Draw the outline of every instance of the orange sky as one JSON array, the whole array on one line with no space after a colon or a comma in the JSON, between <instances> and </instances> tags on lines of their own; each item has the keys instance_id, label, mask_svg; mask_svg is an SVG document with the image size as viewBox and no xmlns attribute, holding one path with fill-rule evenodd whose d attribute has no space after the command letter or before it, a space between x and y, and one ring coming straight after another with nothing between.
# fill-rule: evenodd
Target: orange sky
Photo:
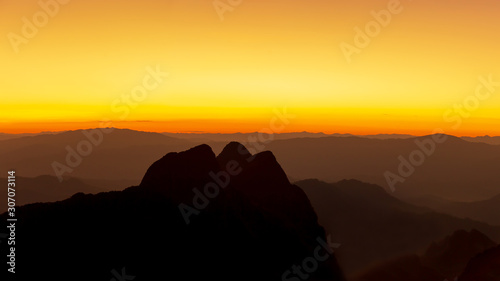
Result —
<instances>
[{"instance_id":1,"label":"orange sky","mask_svg":"<svg viewBox=\"0 0 500 281\"><path fill-rule=\"evenodd\" d=\"M494 81L500 81L500 2L496 0L403 0L397 5L401 10L371 40L370 44L351 56L349 63L340 47L342 42L355 46L355 27L363 28L374 18L370 11L380 11L397 2L376 0L329 1L325 0L243 0L242 4L225 13L222 22L211 0L121 0L72 0L54 7L55 0L40 0L52 10L46 23L38 0L0 0L0 88L0 132L17 133L97 127L100 120L113 120L112 126L140 130L182 132L196 131L217 132L248 132L268 128L274 109L285 108L296 116L283 130L357 134L392 133L428 134L438 127L454 135L500 135L500 87L471 110L460 113L455 109L473 96L480 82L478 77L492 75ZM147 93L143 101L128 104L122 100L147 79L148 67L170 73L168 77ZM35 32L23 33L24 18L33 23L33 15L40 25Z\"/></svg>"}]
</instances>

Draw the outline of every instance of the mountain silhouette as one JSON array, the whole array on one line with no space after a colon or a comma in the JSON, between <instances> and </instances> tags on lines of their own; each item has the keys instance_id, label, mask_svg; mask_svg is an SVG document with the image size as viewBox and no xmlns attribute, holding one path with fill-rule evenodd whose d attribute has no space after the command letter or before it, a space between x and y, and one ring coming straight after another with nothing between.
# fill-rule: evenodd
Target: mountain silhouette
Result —
<instances>
[{"instance_id":1,"label":"mountain silhouette","mask_svg":"<svg viewBox=\"0 0 500 281\"><path fill-rule=\"evenodd\" d=\"M320 224L324 226L327 232L332 234L338 242L344 245L336 252L339 262L345 273L349 277L361 272L372 264L406 255L413 255L427 248L429 244L461 229L468 230L477 229L495 241L500 241L500 227L493 226L480 222L467 219L461 219L448 215L437 213L429 209L412 205L395 198L378 185L364 183L356 180L345 180L331 184L315 180L306 180L294 183L302 188L310 200L318 216Z\"/></svg>"},{"instance_id":2,"label":"mountain silhouette","mask_svg":"<svg viewBox=\"0 0 500 281\"><path fill-rule=\"evenodd\" d=\"M169 153L151 165L144 176L140 185L117 191L93 195L78 193L61 202L31 204L17 208L16 215L20 218L16 227L18 244L16 251L18 266L16 276L19 280L49 279L58 280L109 280L124 272L138 280L336 280L345 280L332 250L326 246L330 241L322 227L318 224L316 215L308 199L300 188L291 184L271 152L262 152L256 155L244 154L242 158L239 150L247 150L239 143L230 143L217 158L208 145L201 145L180 153ZM306 267L305 263L319 251L327 258ZM193 212L187 216L182 206ZM6 224L7 214L2 214L2 219ZM6 251L6 243L1 243L0 247ZM302 266L300 273L296 273L297 266Z\"/></svg>"},{"instance_id":3,"label":"mountain silhouette","mask_svg":"<svg viewBox=\"0 0 500 281\"><path fill-rule=\"evenodd\" d=\"M458 279L458 281L500 281L500 246L497 246L482 253L473 258L468 264L462 275Z\"/></svg>"},{"instance_id":4,"label":"mountain silhouette","mask_svg":"<svg viewBox=\"0 0 500 281\"><path fill-rule=\"evenodd\" d=\"M436 270L441 274L451 280L452 280L462 272L470 259L488 249L495 247L497 244L485 235L474 229L469 232L463 230L459 230L448 236L442 240L430 245L421 259L423 264Z\"/></svg>"},{"instance_id":5,"label":"mountain silhouette","mask_svg":"<svg viewBox=\"0 0 500 281\"><path fill-rule=\"evenodd\" d=\"M439 241L431 244L423 255L419 256L415 254L402 256L375 264L363 273L352 279L355 281L388 281L392 280L439 281L447 280L454 281L465 269L467 264L478 255L497 245L485 235L474 229L469 232L463 230L459 230ZM485 280L479 278L473 280Z\"/></svg>"}]
</instances>

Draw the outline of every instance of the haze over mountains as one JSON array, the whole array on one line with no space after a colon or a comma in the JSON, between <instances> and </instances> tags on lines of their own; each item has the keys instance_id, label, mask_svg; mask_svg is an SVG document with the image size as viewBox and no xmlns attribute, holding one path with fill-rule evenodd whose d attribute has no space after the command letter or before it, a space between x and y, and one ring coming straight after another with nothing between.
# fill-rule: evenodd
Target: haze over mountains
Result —
<instances>
[{"instance_id":1,"label":"haze over mountains","mask_svg":"<svg viewBox=\"0 0 500 281\"><path fill-rule=\"evenodd\" d=\"M24 137L41 135L48 134L58 134L63 132L65 131L60 131L62 132L49 132L31 133L25 133L15 134L1 133L0 131L0 141L3 140L18 138Z\"/></svg>"},{"instance_id":2,"label":"haze over mountains","mask_svg":"<svg viewBox=\"0 0 500 281\"><path fill-rule=\"evenodd\" d=\"M260 134L264 138L269 139L271 134L258 132L250 133L205 133L201 132L183 133L176 133L164 132L160 134L176 138L185 139L196 141L207 141L228 142L232 141L247 142L251 139L258 139ZM331 134L321 133L313 133L303 131L305 132L277 133L273 134L272 139L310 138L329 137L359 137L377 139L403 139L415 137L417 136L406 134L381 134L363 135L345 134L335 133ZM472 142L478 142L496 145L500 145L500 136L490 136L486 135L477 137L461 136L462 139ZM48 131L47 132L35 133L10 134L6 133L0 133L0 140L4 140L29 136L34 136L48 134L58 134L69 131L54 132Z\"/></svg>"},{"instance_id":3,"label":"haze over mountains","mask_svg":"<svg viewBox=\"0 0 500 281\"><path fill-rule=\"evenodd\" d=\"M80 192L88 194L94 194L106 191L117 190L121 190L129 184L125 181L110 181L92 180L73 178L67 178L63 181L59 182L57 177L44 175L32 178L28 178L20 176L16 178L17 189L16 190L16 205L22 205L40 202L53 202L63 200L68 198L75 194ZM3 191L0 195L0 202L7 202L7 193ZM0 205L0 212L4 212L7 211L7 205ZM7 182L7 178L0 178L0 182Z\"/></svg>"},{"instance_id":4,"label":"haze over mountains","mask_svg":"<svg viewBox=\"0 0 500 281\"><path fill-rule=\"evenodd\" d=\"M78 164L74 171L62 175L82 178L116 180L134 180L138 185L138 180L143 175L149 164L158 157L158 151L178 151L187 149L193 146L193 143L178 139L172 138L159 134L117 129L110 133L106 133L100 130L75 131L6 140L0 142L0 154L3 160L0 165L5 171L14 167L19 167L19 175L26 177L35 177L41 175L48 175L57 176L52 163L57 162L72 169L70 161ZM83 155L78 152L78 145L83 143L91 143L89 155ZM98 144L94 145L89 138L95 139ZM87 152L87 147L82 148Z\"/></svg>"},{"instance_id":5,"label":"haze over mountains","mask_svg":"<svg viewBox=\"0 0 500 281\"><path fill-rule=\"evenodd\" d=\"M469 137L462 137L464 140L472 142L478 142L490 144L495 145L500 145L500 136L489 136L485 135L487 136Z\"/></svg>"},{"instance_id":6,"label":"haze over mountains","mask_svg":"<svg viewBox=\"0 0 500 281\"><path fill-rule=\"evenodd\" d=\"M425 197L407 199L406 201L415 205L420 206L427 207L438 212L444 213L463 218L469 218L485 222L494 225L500 225L500 194L489 199L471 202L458 202L446 200L436 197L429 196Z\"/></svg>"},{"instance_id":7,"label":"haze over mountains","mask_svg":"<svg viewBox=\"0 0 500 281\"><path fill-rule=\"evenodd\" d=\"M180 151L204 143L201 139L195 138L190 139L169 137L162 134L116 129L110 133L103 133L102 143L92 146L89 155L77 155L78 145L89 140L84 133L93 131L73 131L56 134L51 134L0 141L0 155L5 161L0 162L0 169L7 170L13 167L22 167L20 174L25 177L34 177L42 175L58 176L53 165L56 162L69 168L59 170L63 177L74 177L86 179L127 181L131 184L138 184L137 180L157 155L157 151ZM310 133L275 134L276 141L263 142L257 137L250 135L242 135L238 138L247 138L245 143L250 151L255 152L270 150L278 157L289 178L296 180L315 178L328 182L332 182L352 178L377 184L389 190L385 173L390 172L398 176L403 157L407 162L412 152L420 149L415 142L424 141L430 137L376 139L363 137L345 136L328 136L302 137ZM500 174L496 172L500 164L500 146L469 142L449 135L445 143L435 144L432 155L425 157L423 165L414 168L414 172L402 182L396 182L394 195L400 198L416 198L430 195L449 200L469 202L488 199L500 194ZM218 153L227 142L211 141L207 143ZM235 135L215 135L221 140ZM68 159L72 162L78 162L75 168L69 166Z\"/></svg>"},{"instance_id":8,"label":"haze over mountains","mask_svg":"<svg viewBox=\"0 0 500 281\"><path fill-rule=\"evenodd\" d=\"M260 139L271 139L275 140L279 139L308 138L335 137L352 137L356 136L360 137L378 139L391 139L389 138L401 139L413 137L411 135L401 134L388 134L366 135L340 134L338 133L331 134L303 132L283 133L272 134L255 132L253 133L229 133L225 134L217 133L162 133L165 135L172 137L191 140L202 141L209 141L207 142L215 141L228 142L232 141L245 142L254 142Z\"/></svg>"},{"instance_id":9,"label":"haze over mountains","mask_svg":"<svg viewBox=\"0 0 500 281\"><path fill-rule=\"evenodd\" d=\"M266 148L274 152L281 161L286 172L291 176L298 179L315 178L330 182L352 178L378 184L389 190L387 181L384 175L387 171L399 176L399 169L404 161L410 162L409 157L414 151L420 150L415 141L424 142L431 137L423 137L407 139L397 139L379 140L351 137L340 138L328 137L329 138L277 140L269 144ZM395 185L395 195L401 198L425 195L432 195L449 199L467 201L486 199L499 194L500 176L496 171L500 164L500 146L490 145L479 143L471 143L449 135L445 142L440 144L435 144L435 148L430 156L425 157L422 165L416 166L410 164L414 170L411 175Z\"/></svg>"}]
</instances>

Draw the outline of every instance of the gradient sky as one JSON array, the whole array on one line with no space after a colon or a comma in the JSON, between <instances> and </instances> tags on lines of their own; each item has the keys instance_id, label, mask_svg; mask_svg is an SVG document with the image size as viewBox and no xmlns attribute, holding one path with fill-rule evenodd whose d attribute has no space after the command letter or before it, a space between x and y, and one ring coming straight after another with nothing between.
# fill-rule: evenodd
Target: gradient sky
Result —
<instances>
[{"instance_id":1,"label":"gradient sky","mask_svg":"<svg viewBox=\"0 0 500 281\"><path fill-rule=\"evenodd\" d=\"M193 131L218 132L248 132L268 128L274 109L286 108L295 117L283 130L357 134L390 133L430 134L437 127L443 128L446 133L458 135L500 135L500 89L461 116L450 110L472 96L479 83L478 77L491 75L496 82L500 80L500 0L401 0L402 13L392 15L392 19L349 64L339 46L343 42L354 45L355 27L364 28L373 18L370 12L385 9L392 0L350 0L346 1L306 0L244 0L221 20L210 0L73 0L59 7L59 11L16 51L9 38L13 34L22 35L23 16L32 22L34 14L43 10L36 0L0 0L0 132L15 133L88 128L98 126L100 120L113 120L113 126L152 131L188 132ZM171 75L125 116L113 109L112 104L140 84L147 73L146 67L157 67Z\"/></svg>"}]
</instances>

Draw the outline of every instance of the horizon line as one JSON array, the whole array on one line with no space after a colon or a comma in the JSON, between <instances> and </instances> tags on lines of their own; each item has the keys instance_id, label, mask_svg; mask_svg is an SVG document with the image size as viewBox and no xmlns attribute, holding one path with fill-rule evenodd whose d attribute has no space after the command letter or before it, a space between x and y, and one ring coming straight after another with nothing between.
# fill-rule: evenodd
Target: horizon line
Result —
<instances>
[{"instance_id":1,"label":"horizon line","mask_svg":"<svg viewBox=\"0 0 500 281\"><path fill-rule=\"evenodd\" d=\"M440 134L462 138L494 137L500 137L500 136L490 135L489 134L472 136L470 135L460 135L462 136L446 133L436 133L417 135L418 134L398 133L387 133L365 134L343 133L333 133L317 132L307 131L292 131L288 132L270 133L275 135L296 134L310 134L330 136L342 135L346 136L407 136L408 138L415 137L421 137L433 135ZM198 135L209 134L214 135L255 134L260 133L267 134L271 134L257 131L245 132L237 131L239 132L220 132L198 131L171 132L167 131L154 131L140 130L127 128L109 127L105 127L120 130L128 130L138 132L150 133L169 134L183 134ZM13 136L18 135L31 135L54 134L58 134L66 132L71 132L88 130L101 129L106 129L104 128L95 127L91 128L84 128L67 130L53 131L28 132L16 133L12 133L0 132L0 134Z\"/></svg>"}]
</instances>

